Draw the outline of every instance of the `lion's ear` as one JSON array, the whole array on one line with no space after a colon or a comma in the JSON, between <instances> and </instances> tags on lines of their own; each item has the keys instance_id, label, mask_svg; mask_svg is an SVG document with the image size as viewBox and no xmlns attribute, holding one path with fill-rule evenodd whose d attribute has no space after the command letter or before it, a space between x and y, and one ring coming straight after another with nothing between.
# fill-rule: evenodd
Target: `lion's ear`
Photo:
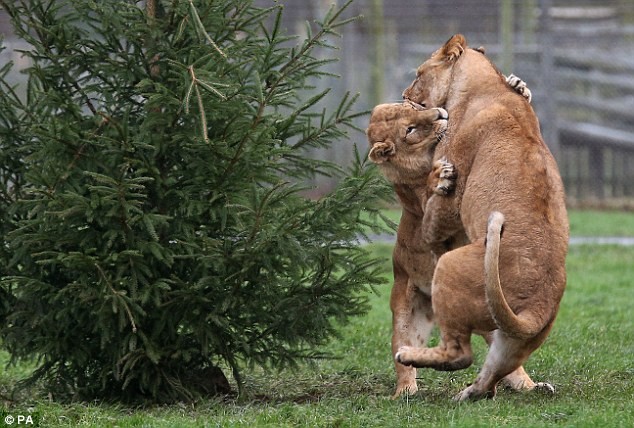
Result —
<instances>
[{"instance_id":1,"label":"lion's ear","mask_svg":"<svg viewBox=\"0 0 634 428\"><path fill-rule=\"evenodd\" d=\"M442 49L443 59L449 62L453 61L459 57L464 51L467 47L467 43L465 37L461 34L456 34L449 39L445 44Z\"/></svg>"},{"instance_id":2,"label":"lion's ear","mask_svg":"<svg viewBox=\"0 0 634 428\"><path fill-rule=\"evenodd\" d=\"M391 143L381 142L373 145L370 151L368 156L371 161L377 164L380 164L385 162L395 155L396 151L394 145Z\"/></svg>"}]
</instances>

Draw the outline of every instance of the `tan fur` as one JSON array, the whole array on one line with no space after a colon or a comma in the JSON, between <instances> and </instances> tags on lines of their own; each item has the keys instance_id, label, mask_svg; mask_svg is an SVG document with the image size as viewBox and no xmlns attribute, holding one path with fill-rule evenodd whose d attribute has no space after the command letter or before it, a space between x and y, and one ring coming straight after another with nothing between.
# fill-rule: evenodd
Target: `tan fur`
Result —
<instances>
[{"instance_id":1,"label":"tan fur","mask_svg":"<svg viewBox=\"0 0 634 428\"><path fill-rule=\"evenodd\" d=\"M383 172L390 181L396 181L419 185L421 178L426 179L431 169L431 164L435 147L447 128L447 112L443 109L436 109L424 110L411 103L378 104L373 110L367 134L371 147L369 155L370 160L380 165Z\"/></svg>"},{"instance_id":2,"label":"tan fur","mask_svg":"<svg viewBox=\"0 0 634 428\"><path fill-rule=\"evenodd\" d=\"M431 299L431 282L436 260L429 246L422 239L423 210L431 194L446 195L449 190L446 181L455 179L450 169L447 175L446 163L439 161L432 165L434 149L447 126L446 112L437 110L420 111L419 107L406 103L402 104L385 104L375 107L372 113L367 134L371 148L369 158L379 166L388 179L393 183L402 207L402 213L397 234L397 240L393 253L394 284L392 290L390 303L393 316L392 352L394 356L402 346L424 346L433 326L433 313ZM397 384L393 399L404 393L411 394L417 392L416 369L395 362ZM505 382L514 389L524 389L535 385L521 367L506 378ZM442 244L445 249L467 244L466 236L458 234ZM407 129L414 126L418 129L407 135Z\"/></svg>"},{"instance_id":3,"label":"tan fur","mask_svg":"<svg viewBox=\"0 0 634 428\"><path fill-rule=\"evenodd\" d=\"M457 34L418 68L416 79L404 93L405 98L429 107L446 107L450 117L446 141L436 148L435 158L444 157L453 164L457 175L454 194L448 197L433 194L427 202L423 223L424 239L431 244L443 242L464 230L472 244L444 253L438 261L432 284L433 311L441 331L441 344L434 348L404 346L399 349L395 359L407 366L452 370L468 367L472 361L470 338L472 333L488 334L490 349L486 360L475 382L455 397L460 400L494 397L497 383L509 373L519 384L524 381L516 375L532 352L542 344L552 327L566 283L565 261L568 243L568 226L563 187L555 161L542 139L537 119L527 100L517 96L504 78L481 52L469 49L463 36ZM548 384L534 384L529 378L526 389Z\"/></svg>"},{"instance_id":4,"label":"tan fur","mask_svg":"<svg viewBox=\"0 0 634 428\"><path fill-rule=\"evenodd\" d=\"M402 346L424 346L433 326L433 315L431 301L431 282L436 260L429 246L422 241L421 232L424 206L428 198L427 180L432 168L434 149L447 126L446 112L437 110L418 110L415 105L406 104L384 104L374 107L367 132L368 140L371 147L369 158L378 165L386 177L393 183L402 206L402 213L397 234L397 240L393 253L393 263L394 281L390 302L393 317L392 356ZM393 399L404 393L411 394L417 392L416 369L395 362L397 384ZM407 130L412 127L418 128L407 136Z\"/></svg>"}]
</instances>

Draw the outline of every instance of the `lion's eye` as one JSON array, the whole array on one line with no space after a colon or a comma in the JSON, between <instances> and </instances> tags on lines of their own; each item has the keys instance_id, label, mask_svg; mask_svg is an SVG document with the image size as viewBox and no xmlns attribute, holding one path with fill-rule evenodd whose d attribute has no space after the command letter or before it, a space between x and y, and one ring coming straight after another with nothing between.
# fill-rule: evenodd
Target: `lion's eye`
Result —
<instances>
[{"instance_id":1,"label":"lion's eye","mask_svg":"<svg viewBox=\"0 0 634 428\"><path fill-rule=\"evenodd\" d=\"M416 127L414 126L409 126L406 131L406 136L407 136L414 132L415 130L416 132Z\"/></svg>"}]
</instances>

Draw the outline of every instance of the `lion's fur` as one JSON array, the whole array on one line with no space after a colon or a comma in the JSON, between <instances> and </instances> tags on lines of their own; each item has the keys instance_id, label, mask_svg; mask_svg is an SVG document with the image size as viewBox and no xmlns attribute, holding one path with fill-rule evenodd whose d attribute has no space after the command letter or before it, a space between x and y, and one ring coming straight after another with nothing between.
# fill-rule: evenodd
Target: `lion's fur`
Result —
<instances>
[{"instance_id":1,"label":"lion's fur","mask_svg":"<svg viewBox=\"0 0 634 428\"><path fill-rule=\"evenodd\" d=\"M516 95L503 76L481 52L469 48L463 36L455 35L418 68L416 79L404 93L405 98L428 107L445 107L450 117L446 141L436 147L435 158L446 157L455 167L457 174L455 193L452 197L431 196L425 208L424 237L429 243L445 241L464 229L472 244L446 253L438 260L432 287L432 302L441 332L442 344L435 348L402 347L396 359L409 366L455 369L465 367L471 363L470 335L474 332L490 334L491 346L487 359L475 383L461 393L459 399L489 397L495 394L495 387L502 378L520 367L530 354L542 344L553 324L566 283L565 261L568 243L568 226L563 187L555 161L542 139L537 119L528 101ZM485 288L485 246L491 258L499 248L499 272L493 272L495 263L489 263ZM504 220L497 216L488 228L488 219L492 212L502 212ZM505 230L501 239L496 227L503 224ZM487 231L495 241L485 244Z\"/></svg>"},{"instance_id":2,"label":"lion's fur","mask_svg":"<svg viewBox=\"0 0 634 428\"><path fill-rule=\"evenodd\" d=\"M416 185L424 184L421 180L425 181L430 172L435 148L447 128L447 122L446 111L437 109L421 110L408 103L380 104L373 109L367 134L371 147L369 158L380 166L385 176L393 183ZM407 130L412 128L416 130L407 135Z\"/></svg>"},{"instance_id":3,"label":"lion's fur","mask_svg":"<svg viewBox=\"0 0 634 428\"><path fill-rule=\"evenodd\" d=\"M447 124L445 113L435 110L417 111L411 104L382 104L373 109L367 134L371 149L368 157L378 165L382 171L393 184L402 206L402 213L397 234L397 240L393 253L394 282L390 302L393 318L392 352L394 356L402 345L423 346L430 334L433 323L433 313L431 299L431 283L436 261L436 257L422 237L424 208L437 183L438 175L432 162L435 148L439 140L438 136L446 130ZM402 393L416 393L416 369L395 362L397 374L397 384L394 399ZM514 389L522 389L534 385L523 369L519 369L506 378L506 383ZM468 243L466 236L458 234L442 244L444 248L453 248ZM420 132L410 135L409 144L404 132L412 125L418 125Z\"/></svg>"},{"instance_id":4,"label":"lion's fur","mask_svg":"<svg viewBox=\"0 0 634 428\"><path fill-rule=\"evenodd\" d=\"M432 169L434 150L447 126L446 111L430 110L420 111L410 104L399 104L380 104L373 109L367 133L370 149L369 158L378 165L382 172L393 184L402 206L402 213L397 233L397 240L393 252L394 283L390 302L393 318L392 352L394 356L401 345L424 346L433 325L433 314L431 304L431 281L436 261L434 254L422 238L423 209L429 197L428 177ZM403 393L416 393L416 369L395 363L397 378L396 397ZM418 130L407 138L406 131L410 126L416 126Z\"/></svg>"}]
</instances>

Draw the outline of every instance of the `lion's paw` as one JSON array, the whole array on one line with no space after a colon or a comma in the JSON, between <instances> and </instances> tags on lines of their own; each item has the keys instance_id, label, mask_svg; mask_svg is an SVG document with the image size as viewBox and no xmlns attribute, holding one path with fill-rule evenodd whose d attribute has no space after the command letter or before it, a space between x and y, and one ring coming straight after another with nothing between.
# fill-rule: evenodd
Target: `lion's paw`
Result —
<instances>
[{"instance_id":1,"label":"lion's paw","mask_svg":"<svg viewBox=\"0 0 634 428\"><path fill-rule=\"evenodd\" d=\"M425 107L424 107L420 104L414 102L408 99L406 99L405 101L404 99L404 104L408 106L417 111L421 111L425 110Z\"/></svg>"},{"instance_id":2,"label":"lion's paw","mask_svg":"<svg viewBox=\"0 0 634 428\"><path fill-rule=\"evenodd\" d=\"M494 398L495 394L495 391L482 391L477 389L473 384L465 389L455 396L454 396L453 400L459 402L470 401L474 401L487 398Z\"/></svg>"},{"instance_id":3,"label":"lion's paw","mask_svg":"<svg viewBox=\"0 0 634 428\"><path fill-rule=\"evenodd\" d=\"M469 400L470 396L470 393L469 388L471 387L468 387L453 397L453 401L460 402L466 401Z\"/></svg>"},{"instance_id":4,"label":"lion's paw","mask_svg":"<svg viewBox=\"0 0 634 428\"><path fill-rule=\"evenodd\" d=\"M371 161L377 164L380 164L386 161L390 158L395 155L396 151L395 145L391 143L380 142L375 144L371 149L368 156Z\"/></svg>"},{"instance_id":5,"label":"lion's paw","mask_svg":"<svg viewBox=\"0 0 634 428\"><path fill-rule=\"evenodd\" d=\"M410 367L413 363L413 350L416 348L409 346L401 346L395 355L395 360L399 363Z\"/></svg>"},{"instance_id":6,"label":"lion's paw","mask_svg":"<svg viewBox=\"0 0 634 428\"><path fill-rule=\"evenodd\" d=\"M523 80L511 73L506 79L507 83L517 92L525 98L530 103L532 99L532 93Z\"/></svg>"},{"instance_id":7,"label":"lion's paw","mask_svg":"<svg viewBox=\"0 0 634 428\"><path fill-rule=\"evenodd\" d=\"M410 396L415 394L418 390L418 388L415 379L413 383L408 382L407 384L398 384L395 392L392 396L391 399L395 400L396 399L403 395Z\"/></svg>"},{"instance_id":8,"label":"lion's paw","mask_svg":"<svg viewBox=\"0 0 634 428\"><path fill-rule=\"evenodd\" d=\"M433 192L442 196L447 196L455 189L457 174L453 165L444 157L434 163L434 167L433 174L438 177L438 182Z\"/></svg>"}]
</instances>

